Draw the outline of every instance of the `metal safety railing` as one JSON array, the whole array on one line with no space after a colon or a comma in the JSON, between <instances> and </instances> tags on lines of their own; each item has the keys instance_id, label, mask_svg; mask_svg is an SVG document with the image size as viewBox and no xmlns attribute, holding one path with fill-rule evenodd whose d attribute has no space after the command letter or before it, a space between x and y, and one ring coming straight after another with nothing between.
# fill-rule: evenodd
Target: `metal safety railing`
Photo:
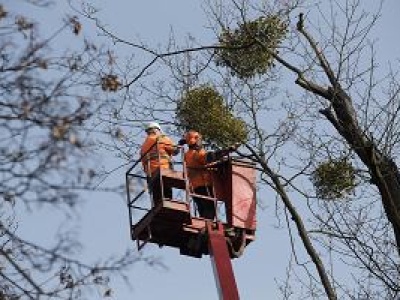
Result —
<instances>
[{"instance_id":1,"label":"metal safety railing","mask_svg":"<svg viewBox=\"0 0 400 300\"><path fill-rule=\"evenodd\" d=\"M147 152L137 156L138 158L126 172L126 185L127 203L129 214L129 222L132 237L132 227L138 222L156 206L153 197L152 185L157 184L164 187L163 176L154 176L154 174L150 174L150 159L145 159L151 152L157 160L161 161L161 155L159 149L160 142L158 140ZM214 205L215 221L220 220L224 218L224 213L221 205L213 195L217 195L213 189L212 194L206 195L196 194L190 185L188 178L188 172L184 158L184 149L181 148L180 154L171 159L171 169L175 172L181 172L182 178L184 182L184 189L181 189L179 193L183 193L182 197L177 197L175 200L187 202L192 217L199 217L199 211L194 204L193 197L210 201L214 201ZM209 166L205 166L211 173L215 168L216 163L213 163ZM164 189L161 187L161 196L164 200ZM148 165L144 165L143 161ZM211 188L214 189L213 185Z\"/></svg>"},{"instance_id":2,"label":"metal safety railing","mask_svg":"<svg viewBox=\"0 0 400 300\"><path fill-rule=\"evenodd\" d=\"M157 140L146 152L138 155L138 158L126 172L125 176L126 186L127 203L129 216L129 223L131 230L131 237L133 225L139 221L148 213L152 210L155 205L154 201L153 201L151 185L155 183L150 173L151 167L151 161L157 160L160 164L161 156L159 149L161 143ZM158 179L161 187L163 185L162 178L160 175ZM151 159L147 159L150 153L157 156ZM161 197L164 198L164 190L161 188ZM171 158L171 164L175 164L174 163Z\"/></svg>"}]
</instances>

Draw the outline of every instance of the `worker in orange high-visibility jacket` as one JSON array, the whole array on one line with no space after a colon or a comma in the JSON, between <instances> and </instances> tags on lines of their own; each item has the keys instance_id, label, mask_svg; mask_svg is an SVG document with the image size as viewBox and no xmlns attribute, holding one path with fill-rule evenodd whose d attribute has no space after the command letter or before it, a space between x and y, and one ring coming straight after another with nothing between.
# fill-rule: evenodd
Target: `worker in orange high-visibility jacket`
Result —
<instances>
[{"instance_id":1,"label":"worker in orange high-visibility jacket","mask_svg":"<svg viewBox=\"0 0 400 300\"><path fill-rule=\"evenodd\" d=\"M161 197L161 189L158 170L163 169L172 169L172 156L179 153L179 149L169 137L163 134L160 125L155 122L151 122L147 125L146 130L147 136L141 147L141 155L143 168L149 178L150 186L152 190L154 200L159 200ZM164 187L164 198L172 198L172 189Z\"/></svg>"},{"instance_id":2,"label":"worker in orange high-visibility jacket","mask_svg":"<svg viewBox=\"0 0 400 300\"><path fill-rule=\"evenodd\" d=\"M201 135L197 131L191 130L185 134L185 141L188 146L188 150L186 151L184 156L189 182L190 189L196 194L206 196L212 198L214 197L211 173L205 167L210 160L210 154L203 148ZM193 199L196 204L200 217L211 219L215 219L215 203L211 200L193 196ZM180 144L184 143L181 139Z\"/></svg>"},{"instance_id":3,"label":"worker in orange high-visibility jacket","mask_svg":"<svg viewBox=\"0 0 400 300\"><path fill-rule=\"evenodd\" d=\"M201 134L193 130L191 130L186 133L184 141L181 140L178 144L183 144L185 141L188 146L188 149L185 153L184 157L187 170L190 187L194 192L194 194L205 196L210 198L214 198L214 196L211 171L205 167L207 164L218 159L237 148L231 147L227 150L215 151L206 151L203 147ZM211 200L193 196L193 200L195 201L200 216L209 219L215 219L215 202Z\"/></svg>"}]
</instances>

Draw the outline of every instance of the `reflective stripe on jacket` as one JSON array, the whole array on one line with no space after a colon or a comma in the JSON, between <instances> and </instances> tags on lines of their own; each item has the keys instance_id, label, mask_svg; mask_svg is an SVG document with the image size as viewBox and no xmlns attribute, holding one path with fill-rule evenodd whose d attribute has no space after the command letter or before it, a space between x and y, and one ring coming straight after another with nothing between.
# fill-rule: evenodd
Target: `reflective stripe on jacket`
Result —
<instances>
[{"instance_id":1,"label":"reflective stripe on jacket","mask_svg":"<svg viewBox=\"0 0 400 300\"><path fill-rule=\"evenodd\" d=\"M153 135L148 136L144 142L141 148L141 156L145 155L142 159L142 163L144 170L148 175L152 175L154 172L160 168L162 169L166 169L170 168L171 161L171 157L174 153L176 147L173 142L170 138L164 135Z\"/></svg>"},{"instance_id":2,"label":"reflective stripe on jacket","mask_svg":"<svg viewBox=\"0 0 400 300\"><path fill-rule=\"evenodd\" d=\"M212 180L211 176L210 171L205 168L205 166L207 163L207 151L203 149L189 149L185 154L185 159L186 165L188 172L188 176L190 184L192 188L196 188L202 186L212 186Z\"/></svg>"}]
</instances>

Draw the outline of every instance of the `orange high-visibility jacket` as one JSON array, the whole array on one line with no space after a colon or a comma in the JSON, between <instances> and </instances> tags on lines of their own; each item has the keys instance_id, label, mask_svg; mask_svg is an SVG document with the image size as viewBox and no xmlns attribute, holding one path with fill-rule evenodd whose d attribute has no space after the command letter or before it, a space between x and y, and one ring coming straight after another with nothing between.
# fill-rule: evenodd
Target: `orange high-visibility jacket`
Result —
<instances>
[{"instance_id":1,"label":"orange high-visibility jacket","mask_svg":"<svg viewBox=\"0 0 400 300\"><path fill-rule=\"evenodd\" d=\"M190 184L192 188L196 188L202 186L212 186L212 180L211 176L210 171L205 168L205 166L207 163L207 151L203 149L189 149L185 154L184 158L188 172L188 176Z\"/></svg>"},{"instance_id":2,"label":"orange high-visibility jacket","mask_svg":"<svg viewBox=\"0 0 400 300\"><path fill-rule=\"evenodd\" d=\"M161 169L166 169L170 168L171 160L171 156L175 154L176 146L170 138L164 135L160 135L150 134L146 139L142 145L141 150L142 162L144 170L148 175L152 175L156 170Z\"/></svg>"}]
</instances>

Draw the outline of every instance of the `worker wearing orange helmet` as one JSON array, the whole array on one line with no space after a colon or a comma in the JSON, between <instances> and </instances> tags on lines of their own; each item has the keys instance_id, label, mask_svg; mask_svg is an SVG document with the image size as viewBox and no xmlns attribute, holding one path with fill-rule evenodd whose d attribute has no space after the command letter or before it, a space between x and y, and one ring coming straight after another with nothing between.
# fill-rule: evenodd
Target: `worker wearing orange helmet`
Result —
<instances>
[{"instance_id":1,"label":"worker wearing orange helmet","mask_svg":"<svg viewBox=\"0 0 400 300\"><path fill-rule=\"evenodd\" d=\"M212 186L212 180L210 172L205 167L210 159L207 151L203 148L201 135L197 131L191 130L186 133L184 141L180 140L180 145L184 142L189 146L184 156L186 166L188 174L189 183L191 188L195 194L207 196L213 198L214 196ZM200 216L209 219L214 219L215 215L215 203L211 200L193 196L193 200L195 201Z\"/></svg>"},{"instance_id":2,"label":"worker wearing orange helmet","mask_svg":"<svg viewBox=\"0 0 400 300\"><path fill-rule=\"evenodd\" d=\"M194 193L200 195L205 196L210 198L214 198L214 195L212 185L212 177L210 172L206 167L207 164L220 158L237 148L230 147L229 150L217 151L206 151L203 147L201 134L194 130L191 130L186 133L185 138L178 143L181 145L185 142L189 148L184 157L188 174L189 181L191 189L193 189ZM197 206L200 216L209 219L215 219L215 202L209 199L193 196L193 199Z\"/></svg>"},{"instance_id":3,"label":"worker wearing orange helmet","mask_svg":"<svg viewBox=\"0 0 400 300\"><path fill-rule=\"evenodd\" d=\"M142 162L143 168L149 178L153 178L159 175L159 169L172 169L172 156L179 153L179 149L169 137L163 134L160 125L154 121L147 124L145 131L147 132L147 137L142 145L140 153L142 158ZM157 184L153 184L153 194L155 200L161 198L161 189ZM164 198L172 198L172 188L164 188ZM160 182L156 178L153 182Z\"/></svg>"}]
</instances>

